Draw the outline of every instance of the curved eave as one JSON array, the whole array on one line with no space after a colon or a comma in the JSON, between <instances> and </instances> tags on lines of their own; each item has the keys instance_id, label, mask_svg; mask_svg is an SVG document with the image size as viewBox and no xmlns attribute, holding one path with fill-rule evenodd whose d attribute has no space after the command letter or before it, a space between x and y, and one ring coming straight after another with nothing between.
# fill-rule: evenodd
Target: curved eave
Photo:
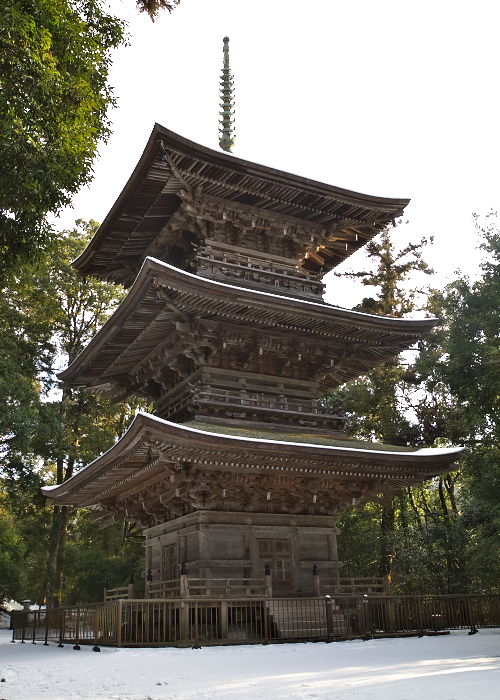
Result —
<instances>
[{"instance_id":1,"label":"curved eave","mask_svg":"<svg viewBox=\"0 0 500 700\"><path fill-rule=\"evenodd\" d=\"M106 452L61 485L42 487L43 494L56 503L71 503L72 498L77 499L78 492L84 485L97 479L125 459L147 438L154 435L171 442L174 446L225 451L230 450L240 451L247 456L261 457L279 452L280 456L307 459L327 459L332 461L339 460L376 460L408 467L414 466L417 471L430 470L429 476L440 473L452 462L456 460L464 448L458 447L439 449L426 448L413 451L376 450L322 445L277 440L224 435L176 424L147 413L139 412L122 438Z\"/></svg>"},{"instance_id":2,"label":"curved eave","mask_svg":"<svg viewBox=\"0 0 500 700\"><path fill-rule=\"evenodd\" d=\"M80 256L73 261L73 266L84 274L94 272L93 258L105 243L109 249L113 246L107 240L114 223L118 220L143 181L154 162L161 144L178 155L202 160L211 166L220 167L238 174L268 182L270 187L276 185L299 189L312 197L325 198L364 209L368 212L372 212L379 224L385 225L402 214L410 199L380 197L364 194L329 185L231 156L231 155L213 150L186 139L158 124L155 124L145 148L136 166L122 191L92 240ZM255 210L259 209L259 204L255 204ZM147 206L141 215L145 215ZM373 235L378 231L374 230Z\"/></svg>"},{"instance_id":3,"label":"curved eave","mask_svg":"<svg viewBox=\"0 0 500 700\"><path fill-rule=\"evenodd\" d=\"M260 306L274 306L285 312L306 314L309 318L315 315L322 320L329 320L344 323L352 323L376 330L384 330L391 333L408 333L419 336L428 332L437 324L437 319L404 319L380 316L344 309L325 303L298 299L232 285L196 275L179 269L159 260L147 257L144 262L134 282L126 297L93 339L69 367L57 376L65 382L74 382L90 362L93 357L122 325L144 297L154 279L163 278L169 285L195 292L204 297L225 298L229 301L239 301L244 300L246 304Z\"/></svg>"}]
</instances>

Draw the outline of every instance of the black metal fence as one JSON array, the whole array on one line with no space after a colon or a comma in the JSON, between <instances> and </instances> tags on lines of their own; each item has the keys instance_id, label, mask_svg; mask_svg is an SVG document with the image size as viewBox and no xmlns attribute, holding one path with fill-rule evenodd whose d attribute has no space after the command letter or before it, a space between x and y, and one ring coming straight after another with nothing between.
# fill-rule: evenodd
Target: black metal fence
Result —
<instances>
[{"instance_id":1,"label":"black metal fence","mask_svg":"<svg viewBox=\"0 0 500 700\"><path fill-rule=\"evenodd\" d=\"M500 595L414 596L340 596L319 598L205 599L123 599L87 605L43 610L17 612L13 614L13 641L30 642L85 644L125 646L197 646L215 644L266 643L270 642L335 640L418 634L435 634L449 629L492 627L500 626Z\"/></svg>"}]
</instances>

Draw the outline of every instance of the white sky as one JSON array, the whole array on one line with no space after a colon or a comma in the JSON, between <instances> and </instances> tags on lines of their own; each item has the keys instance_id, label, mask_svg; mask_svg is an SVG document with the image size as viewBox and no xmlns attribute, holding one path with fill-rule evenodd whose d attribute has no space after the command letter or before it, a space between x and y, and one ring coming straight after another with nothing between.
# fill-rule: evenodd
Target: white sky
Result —
<instances>
[{"instance_id":1,"label":"white sky","mask_svg":"<svg viewBox=\"0 0 500 700\"><path fill-rule=\"evenodd\" d=\"M136 13L134 0L111 0L110 8L129 22L130 46L117 50L111 77L119 107L112 112L113 136L101 149L93 183L74 198L74 208L65 211L57 225L68 228L76 218L104 219L140 156L155 121L184 136L212 148L218 148L218 83L222 60L222 37L230 35L231 65L236 80L237 134L234 155L341 187L380 196L411 198L402 240L434 234L435 242L427 257L437 272L436 286L454 278L456 267L473 272L477 265L476 238L471 214L499 208L500 121L499 106L499 38L500 4L495 0L405 0L186 0L170 15L165 11L155 23ZM343 299L345 280L329 284L327 300L347 307L363 297L362 289ZM363 256L359 253L352 258L353 267L363 266Z\"/></svg>"}]
</instances>

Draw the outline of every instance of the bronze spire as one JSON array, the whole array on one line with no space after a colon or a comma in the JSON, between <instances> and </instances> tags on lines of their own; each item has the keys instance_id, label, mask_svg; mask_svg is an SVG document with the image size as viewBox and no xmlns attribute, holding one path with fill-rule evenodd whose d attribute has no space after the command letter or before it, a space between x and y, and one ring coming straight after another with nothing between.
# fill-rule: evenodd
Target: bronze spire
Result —
<instances>
[{"instance_id":1,"label":"bronze spire","mask_svg":"<svg viewBox=\"0 0 500 700\"><path fill-rule=\"evenodd\" d=\"M234 83L234 79L230 71L229 56L229 37L225 36L223 40L223 66L221 76L220 85L221 105L219 135L219 145L225 151L230 152L233 148L235 136L234 129L234 104L233 99Z\"/></svg>"}]
</instances>

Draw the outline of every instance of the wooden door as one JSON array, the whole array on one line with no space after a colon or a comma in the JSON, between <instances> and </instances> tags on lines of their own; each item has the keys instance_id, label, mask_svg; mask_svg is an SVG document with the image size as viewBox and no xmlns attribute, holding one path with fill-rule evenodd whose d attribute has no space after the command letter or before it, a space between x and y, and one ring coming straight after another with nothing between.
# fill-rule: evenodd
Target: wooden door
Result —
<instances>
[{"instance_id":1,"label":"wooden door","mask_svg":"<svg viewBox=\"0 0 500 700\"><path fill-rule=\"evenodd\" d=\"M291 543L289 539L281 538L265 538L257 540L258 546L260 576L264 574L266 563L271 566L272 575L273 595L290 595L292 592L292 573L291 550Z\"/></svg>"},{"instance_id":2,"label":"wooden door","mask_svg":"<svg viewBox=\"0 0 500 700\"><path fill-rule=\"evenodd\" d=\"M178 578L179 571L177 549L177 544L173 543L165 546L162 549L162 561L161 572L162 580L169 580Z\"/></svg>"}]
</instances>

